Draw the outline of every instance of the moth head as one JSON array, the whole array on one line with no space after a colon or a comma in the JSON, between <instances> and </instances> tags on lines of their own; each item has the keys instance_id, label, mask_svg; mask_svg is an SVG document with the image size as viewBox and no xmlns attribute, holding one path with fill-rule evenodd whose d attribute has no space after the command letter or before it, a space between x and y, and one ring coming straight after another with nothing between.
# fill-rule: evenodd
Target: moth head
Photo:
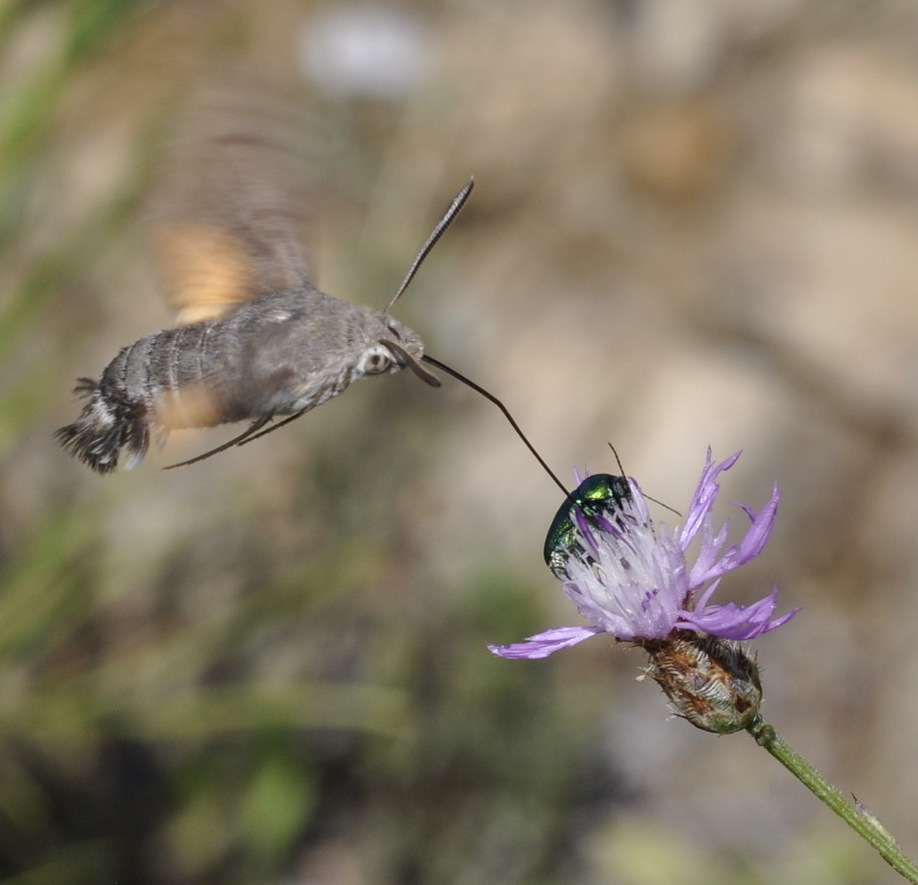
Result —
<instances>
[{"instance_id":1,"label":"moth head","mask_svg":"<svg viewBox=\"0 0 918 885\"><path fill-rule=\"evenodd\" d=\"M438 388L442 383L435 375L420 364L424 351L423 343L419 335L387 314L382 314L386 333L365 352L361 360L361 370L368 375L397 371L407 367L426 383Z\"/></svg>"}]
</instances>

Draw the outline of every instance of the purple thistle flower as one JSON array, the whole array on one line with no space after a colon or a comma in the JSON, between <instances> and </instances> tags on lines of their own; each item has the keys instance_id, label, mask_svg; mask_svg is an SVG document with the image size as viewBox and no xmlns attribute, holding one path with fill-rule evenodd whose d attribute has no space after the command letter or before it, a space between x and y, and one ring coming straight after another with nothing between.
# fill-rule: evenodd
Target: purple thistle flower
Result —
<instances>
[{"instance_id":1,"label":"purple thistle flower","mask_svg":"<svg viewBox=\"0 0 918 885\"><path fill-rule=\"evenodd\" d=\"M727 536L727 524L714 532L712 510L720 489L717 477L737 462L740 452L714 466L709 448L704 470L692 499L684 526L673 533L664 522L654 529L639 484L628 478L629 495L619 496L597 513L575 504L569 507L577 541L567 547L560 562L552 566L562 583L562 589L591 626L557 627L510 646L489 645L491 652L507 658L541 659L599 633L607 633L619 640L647 644L670 638L678 631L693 631L728 640L749 640L775 629L790 620L799 609L772 620L777 604L777 587L767 596L745 607L732 603L721 605L709 602L724 575L757 557L766 545L774 525L779 497L777 487L760 513L738 504L751 522L741 541L722 552ZM692 564L688 558L689 548L696 540L699 548Z\"/></svg>"}]
</instances>

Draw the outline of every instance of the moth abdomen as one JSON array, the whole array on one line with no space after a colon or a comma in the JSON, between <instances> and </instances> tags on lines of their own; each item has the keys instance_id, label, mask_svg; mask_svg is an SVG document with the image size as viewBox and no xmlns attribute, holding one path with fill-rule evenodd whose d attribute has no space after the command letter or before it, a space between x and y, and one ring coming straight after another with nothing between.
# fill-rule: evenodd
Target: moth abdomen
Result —
<instances>
[{"instance_id":1,"label":"moth abdomen","mask_svg":"<svg viewBox=\"0 0 918 885\"><path fill-rule=\"evenodd\" d=\"M108 474L117 468L121 451L126 448L129 452L131 466L141 459L149 447L150 430L147 417L147 410L142 401L130 399L113 391L106 392L101 383L82 377L75 388L75 393L89 400L76 421L57 430L55 436L63 447L98 473Z\"/></svg>"},{"instance_id":2,"label":"moth abdomen","mask_svg":"<svg viewBox=\"0 0 918 885\"><path fill-rule=\"evenodd\" d=\"M151 434L181 427L206 426L220 422L211 419L216 411L212 391L205 395L199 354L190 344L198 344L210 322L158 332L122 349L104 370L99 380L80 378L74 391L87 401L78 420L57 430L55 435L63 447L99 473L108 474L117 468L122 452L126 452L128 470L139 462L149 449Z\"/></svg>"}]
</instances>

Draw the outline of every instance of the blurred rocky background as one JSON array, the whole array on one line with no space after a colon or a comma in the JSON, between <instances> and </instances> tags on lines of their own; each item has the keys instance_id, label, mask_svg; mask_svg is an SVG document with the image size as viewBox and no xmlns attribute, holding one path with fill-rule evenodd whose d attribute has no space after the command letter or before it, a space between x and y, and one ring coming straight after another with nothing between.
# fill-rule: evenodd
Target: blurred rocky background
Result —
<instances>
[{"instance_id":1,"label":"blurred rocky background","mask_svg":"<svg viewBox=\"0 0 918 885\"><path fill-rule=\"evenodd\" d=\"M55 446L52 431L75 417L74 379L98 374L119 348L170 323L148 233L170 118L209 71L247 68L303 97L296 114L313 189L308 240L320 289L362 304L384 307L433 222L471 174L475 194L395 312L424 336L429 351L498 394L565 481L575 466L616 473L608 442L650 495L684 510L710 445L717 456L746 452L725 480L725 498L760 506L777 480L784 494L775 538L760 561L724 583L723 598L756 599L778 580L784 608L805 607L791 625L757 642L766 687L765 715L794 747L878 814L912 854L918 853L918 717L913 698L918 659L918 455L918 7L911 3L808 0L547 0L369 3L219 0L10 0L0 10L0 872L8 883L302 883L306 885L613 883L892 883L900 880L745 735L714 739L671 717L656 686L639 681L641 654L599 639L540 663L497 660L484 647L578 620L541 560L541 542L561 496L491 405L448 378L434 391L408 373L360 384L276 435L177 472L158 469L218 444L231 430L179 433L135 471L101 479Z\"/></svg>"}]
</instances>

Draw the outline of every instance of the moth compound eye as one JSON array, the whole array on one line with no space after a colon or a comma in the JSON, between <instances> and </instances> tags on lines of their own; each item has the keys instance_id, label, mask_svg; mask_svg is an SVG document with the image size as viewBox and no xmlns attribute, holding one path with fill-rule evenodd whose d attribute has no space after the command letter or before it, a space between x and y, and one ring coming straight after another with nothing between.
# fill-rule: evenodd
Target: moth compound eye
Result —
<instances>
[{"instance_id":1,"label":"moth compound eye","mask_svg":"<svg viewBox=\"0 0 918 885\"><path fill-rule=\"evenodd\" d=\"M381 374L387 372L393 364L393 360L387 351L380 349L378 350L371 350L363 359L361 368L364 374L368 375Z\"/></svg>"}]
</instances>

